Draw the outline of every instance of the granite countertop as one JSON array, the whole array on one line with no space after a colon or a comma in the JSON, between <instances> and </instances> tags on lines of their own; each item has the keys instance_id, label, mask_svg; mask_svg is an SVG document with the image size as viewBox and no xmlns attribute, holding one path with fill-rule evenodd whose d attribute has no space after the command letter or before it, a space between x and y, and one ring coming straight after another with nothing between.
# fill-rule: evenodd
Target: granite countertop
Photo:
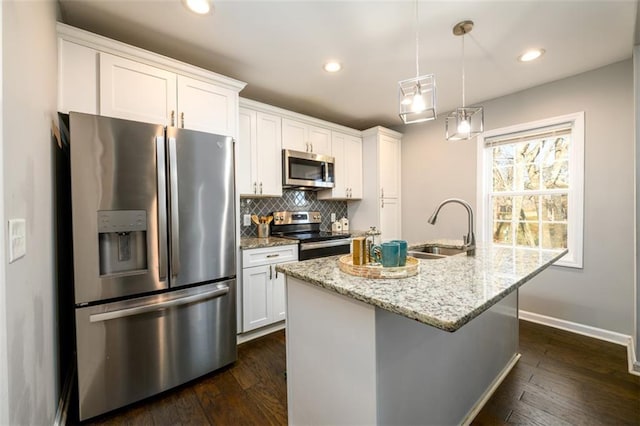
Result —
<instances>
[{"instance_id":1,"label":"granite countertop","mask_svg":"<svg viewBox=\"0 0 640 426\"><path fill-rule=\"evenodd\" d=\"M299 243L295 240L276 237L261 238L253 237L241 237L240 242L240 248L244 250L245 249L251 249L271 247L287 245L295 245Z\"/></svg>"},{"instance_id":2,"label":"granite countertop","mask_svg":"<svg viewBox=\"0 0 640 426\"><path fill-rule=\"evenodd\" d=\"M416 276L400 279L370 279L352 276L341 271L337 263L340 256L316 259L279 265L275 269L290 276L354 299L450 332L455 331L492 306L563 256L566 252L543 253L531 250L478 246L474 257L461 254L438 259L420 259L420 272ZM453 240L441 240L418 244L409 244L412 249L436 244L462 246L461 242Z\"/></svg>"}]
</instances>

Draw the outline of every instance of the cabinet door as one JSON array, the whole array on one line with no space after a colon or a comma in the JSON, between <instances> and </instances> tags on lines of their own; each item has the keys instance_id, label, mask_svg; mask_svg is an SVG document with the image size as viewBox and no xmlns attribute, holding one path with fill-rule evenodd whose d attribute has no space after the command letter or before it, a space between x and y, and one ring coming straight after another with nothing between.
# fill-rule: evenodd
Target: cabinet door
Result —
<instances>
[{"instance_id":1,"label":"cabinet door","mask_svg":"<svg viewBox=\"0 0 640 426\"><path fill-rule=\"evenodd\" d=\"M384 198L379 200L380 204L380 224L381 238L383 242L401 238L401 228L400 207L399 200L394 198Z\"/></svg>"},{"instance_id":2,"label":"cabinet door","mask_svg":"<svg viewBox=\"0 0 640 426\"><path fill-rule=\"evenodd\" d=\"M308 130L308 126L302 123L293 120L282 118L282 148L285 149L300 151L305 152L309 151Z\"/></svg>"},{"instance_id":3,"label":"cabinet door","mask_svg":"<svg viewBox=\"0 0 640 426\"><path fill-rule=\"evenodd\" d=\"M100 53L100 115L157 124L170 125L170 116L176 112L176 74L150 66L105 53Z\"/></svg>"},{"instance_id":4,"label":"cabinet door","mask_svg":"<svg viewBox=\"0 0 640 426\"><path fill-rule=\"evenodd\" d=\"M380 192L379 197L388 198L398 198L400 194L399 187L400 141L396 139L384 135L380 135L379 144Z\"/></svg>"},{"instance_id":5,"label":"cabinet door","mask_svg":"<svg viewBox=\"0 0 640 426\"><path fill-rule=\"evenodd\" d=\"M258 188L258 194L265 196L282 196L282 125L280 117L273 115L257 112L257 116L256 161L256 165Z\"/></svg>"},{"instance_id":6,"label":"cabinet door","mask_svg":"<svg viewBox=\"0 0 640 426\"><path fill-rule=\"evenodd\" d=\"M342 134L343 133L332 132L331 147L331 151L333 154L335 160L334 169L335 185L331 193L331 198L347 198L348 176L347 167L348 159L345 152L346 144L346 135Z\"/></svg>"},{"instance_id":7,"label":"cabinet door","mask_svg":"<svg viewBox=\"0 0 640 426\"><path fill-rule=\"evenodd\" d=\"M273 290L272 297L272 316L273 322L281 321L286 319L286 303L285 280L285 275L276 271L275 270L275 264L274 267L274 278L272 281Z\"/></svg>"},{"instance_id":8,"label":"cabinet door","mask_svg":"<svg viewBox=\"0 0 640 426\"><path fill-rule=\"evenodd\" d=\"M323 128L312 126L308 126L308 133L309 151L316 154L332 155L332 149L331 145L332 141L331 136L331 131Z\"/></svg>"},{"instance_id":9,"label":"cabinet door","mask_svg":"<svg viewBox=\"0 0 640 426\"><path fill-rule=\"evenodd\" d=\"M347 177L348 193L349 199L361 199L363 195L362 143L362 139L348 135L345 140L344 156L347 160L346 171Z\"/></svg>"},{"instance_id":10,"label":"cabinet door","mask_svg":"<svg viewBox=\"0 0 640 426\"><path fill-rule=\"evenodd\" d=\"M256 141L256 136L257 128L256 123L257 115L255 111L250 110L243 108L239 108L238 159L237 157L238 171L236 175L238 184L238 190L241 195L254 195L257 189L256 168L257 170Z\"/></svg>"},{"instance_id":11,"label":"cabinet door","mask_svg":"<svg viewBox=\"0 0 640 426\"><path fill-rule=\"evenodd\" d=\"M178 89L178 116L176 125L182 128L236 137L236 123L235 112L237 108L238 96L236 92L216 85L179 75L177 79Z\"/></svg>"},{"instance_id":12,"label":"cabinet door","mask_svg":"<svg viewBox=\"0 0 640 426\"><path fill-rule=\"evenodd\" d=\"M58 50L59 54L58 65L58 111L65 113L72 111L98 115L98 104L97 100L98 88L98 52L93 49L60 39L59 38Z\"/></svg>"},{"instance_id":13,"label":"cabinet door","mask_svg":"<svg viewBox=\"0 0 640 426\"><path fill-rule=\"evenodd\" d=\"M272 290L273 268L272 264L249 268L244 268L242 280L243 288L243 333L266 325L271 324L272 300Z\"/></svg>"}]
</instances>

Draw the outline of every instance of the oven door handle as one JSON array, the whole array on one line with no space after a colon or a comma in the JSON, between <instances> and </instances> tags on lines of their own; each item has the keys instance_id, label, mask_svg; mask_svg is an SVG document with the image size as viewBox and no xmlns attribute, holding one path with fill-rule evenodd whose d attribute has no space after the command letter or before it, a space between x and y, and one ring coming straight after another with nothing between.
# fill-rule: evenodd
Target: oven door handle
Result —
<instances>
[{"instance_id":1,"label":"oven door handle","mask_svg":"<svg viewBox=\"0 0 640 426\"><path fill-rule=\"evenodd\" d=\"M339 246L351 244L352 238L345 238L343 239L333 240L317 242L303 243L300 244L300 250L302 251L322 248Z\"/></svg>"}]
</instances>

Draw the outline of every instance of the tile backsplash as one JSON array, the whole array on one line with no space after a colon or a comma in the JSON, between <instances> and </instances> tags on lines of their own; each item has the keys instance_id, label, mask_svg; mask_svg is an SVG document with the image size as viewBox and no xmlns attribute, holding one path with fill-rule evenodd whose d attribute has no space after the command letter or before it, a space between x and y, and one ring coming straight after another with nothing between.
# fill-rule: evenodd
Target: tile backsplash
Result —
<instances>
[{"instance_id":1,"label":"tile backsplash","mask_svg":"<svg viewBox=\"0 0 640 426\"><path fill-rule=\"evenodd\" d=\"M266 216L275 211L281 211L285 210L296 211L318 211L322 214L321 230L330 230L331 226L330 217L331 213L335 213L337 219L347 216L347 205L346 201L331 201L317 200L316 192L284 189L282 198L241 198L240 203L240 222L241 236L246 237L253 237L257 236L257 228L253 223L249 226L242 226L242 216L246 214L254 214L260 216Z\"/></svg>"}]
</instances>

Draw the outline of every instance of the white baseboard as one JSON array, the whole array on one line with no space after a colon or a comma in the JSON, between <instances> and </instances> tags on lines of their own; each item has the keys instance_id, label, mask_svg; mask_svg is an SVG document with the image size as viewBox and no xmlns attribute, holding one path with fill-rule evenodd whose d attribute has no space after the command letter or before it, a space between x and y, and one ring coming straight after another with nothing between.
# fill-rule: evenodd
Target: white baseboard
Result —
<instances>
[{"instance_id":1,"label":"white baseboard","mask_svg":"<svg viewBox=\"0 0 640 426\"><path fill-rule=\"evenodd\" d=\"M463 426L468 426L472 422L495 392L513 368L521 357L521 353L516 353L506 366L494 380L489 387L475 404L467 415L462 423Z\"/></svg>"},{"instance_id":2,"label":"white baseboard","mask_svg":"<svg viewBox=\"0 0 640 426\"><path fill-rule=\"evenodd\" d=\"M238 345L249 341L272 333L280 330L285 329L285 321L281 321L261 328L237 335L237 343Z\"/></svg>"},{"instance_id":3,"label":"white baseboard","mask_svg":"<svg viewBox=\"0 0 640 426\"><path fill-rule=\"evenodd\" d=\"M636 357L633 340L632 336L573 322L526 311L519 310L519 318L528 321L590 337L620 345L627 347L629 373L636 375L640 375L640 366Z\"/></svg>"}]
</instances>

